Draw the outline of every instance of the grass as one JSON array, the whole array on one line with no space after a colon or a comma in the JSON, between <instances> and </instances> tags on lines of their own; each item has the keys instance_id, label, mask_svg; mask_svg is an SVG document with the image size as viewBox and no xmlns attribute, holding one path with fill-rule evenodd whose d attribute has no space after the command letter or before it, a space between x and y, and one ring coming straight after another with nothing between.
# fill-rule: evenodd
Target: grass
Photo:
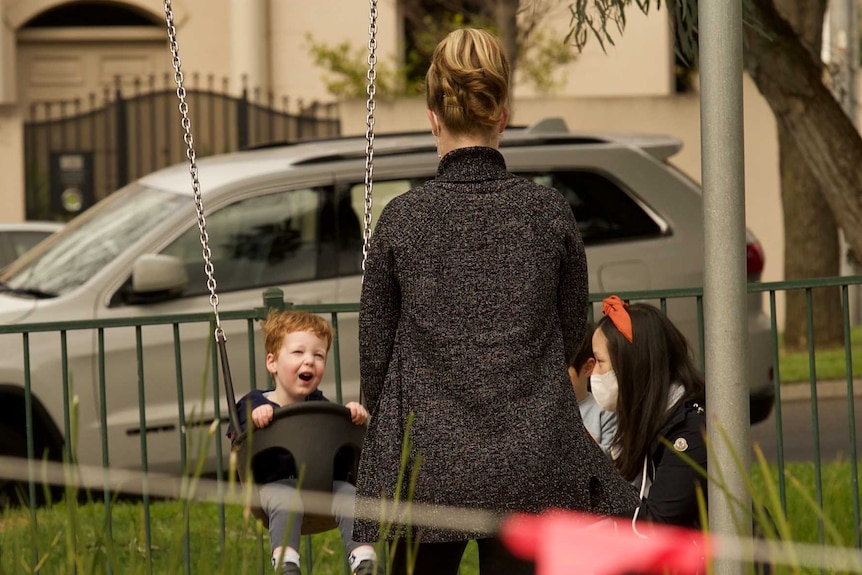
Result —
<instances>
[{"instance_id":1,"label":"grass","mask_svg":"<svg viewBox=\"0 0 862 575\"><path fill-rule=\"evenodd\" d=\"M806 382L810 379L809 355L807 351L793 352L787 352L784 348L783 333L779 338L779 366L781 383ZM815 350L815 366L817 380L825 380L846 379L846 372L845 350L843 346L835 348ZM858 372L862 363L862 326L851 327L851 360L854 373Z\"/></svg>"},{"instance_id":2,"label":"grass","mask_svg":"<svg viewBox=\"0 0 862 575\"><path fill-rule=\"evenodd\" d=\"M112 572L125 575L150 574L182 575L203 573L241 575L267 573L268 553L267 535L258 522L244 514L240 506L226 506L224 544L220 532L220 507L213 503L191 503L188 512L189 553L185 561L184 538L186 530L182 502L161 501L150 504L151 546L147 551L144 506L141 502L122 501L112 505L112 537L106 536L104 503L72 504L61 503L37 510L35 526L27 509L6 510L0 523L0 575L32 572L34 541L40 560L40 575L91 574L108 573L107 565L113 565ZM841 460L825 464L822 469L824 514L827 525L825 543L835 545L854 546L856 535L850 464ZM788 464L787 469L788 484L787 509L790 537L793 541L819 543L817 515L810 506L814 491L814 464ZM311 536L314 575L344 575L344 554L338 531ZM765 475L756 466L752 474L752 488L756 493L776 484L778 470L771 466ZM470 544L462 562L461 575L478 575L478 558L475 544ZM775 517L781 510L770 509Z\"/></svg>"},{"instance_id":3,"label":"grass","mask_svg":"<svg viewBox=\"0 0 862 575\"><path fill-rule=\"evenodd\" d=\"M824 465L821 470L823 491L822 496L824 517L832 528L826 531L825 542L830 545L850 547L855 546L856 532L851 482L852 472L850 462L840 460ZM785 463L787 483L787 508L786 513L791 531L791 540L798 542L815 544L819 543L819 529L816 514L812 512L807 496L814 498L815 472L813 464L809 463ZM756 469L752 476L752 487L757 494L766 492L769 481L773 485L777 485L778 475L777 467L771 466L769 477L766 477ZM776 514L776 510L770 509L771 513Z\"/></svg>"},{"instance_id":4,"label":"grass","mask_svg":"<svg viewBox=\"0 0 862 575\"><path fill-rule=\"evenodd\" d=\"M105 505L100 502L68 505L64 502L36 510L36 525L32 525L29 509L6 510L0 523L0 574L8 575L32 572L34 540L40 559L40 575L107 573L109 563L114 573L126 575L145 574L227 574L234 575L270 573L268 534L255 519L247 520L240 506L225 506L225 546L221 547L219 506L214 503L193 503L188 508L189 553L186 561L184 550L185 526L182 503L178 501L161 501L150 504L151 546L147 551L143 503L125 501L112 504L112 536L109 540L105 526ZM312 535L312 570L315 575L344 575L345 556L338 530ZM470 545L464 559L461 575L478 575L478 558L475 544ZM148 569L148 555L152 562L152 569ZM304 567L308 557L301 557ZM305 554L304 541L301 553Z\"/></svg>"}]
</instances>

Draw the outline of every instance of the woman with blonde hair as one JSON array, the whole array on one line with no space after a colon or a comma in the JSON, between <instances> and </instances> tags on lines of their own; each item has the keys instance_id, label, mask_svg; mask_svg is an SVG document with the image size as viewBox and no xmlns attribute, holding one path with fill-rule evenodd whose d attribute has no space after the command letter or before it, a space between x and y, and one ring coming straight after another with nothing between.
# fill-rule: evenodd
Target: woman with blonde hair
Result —
<instances>
[{"instance_id":1,"label":"woman with blonde hair","mask_svg":"<svg viewBox=\"0 0 862 575\"><path fill-rule=\"evenodd\" d=\"M380 497L428 505L480 509L501 518L511 512L539 512L552 507L607 514L626 513L636 506L636 495L584 429L565 363L585 336L588 287L587 265L583 244L571 209L560 192L509 173L498 146L509 116L509 65L497 38L484 30L467 29L451 32L435 49L426 78L427 114L440 158L436 178L390 201L380 216L368 253L359 313L361 381L371 417L356 482L359 497L373 503L359 503L353 536L359 541L402 538L409 532L418 543L413 574L455 575L468 540L477 540L481 573L533 573L533 566L508 555L491 530L459 529L456 516L434 513L455 523L453 528L400 525L388 530L367 516L381 511ZM395 551L395 574L408 572L404 539ZM406 433L410 457L405 469L400 463ZM415 473L415 489L408 488Z\"/></svg>"}]
</instances>

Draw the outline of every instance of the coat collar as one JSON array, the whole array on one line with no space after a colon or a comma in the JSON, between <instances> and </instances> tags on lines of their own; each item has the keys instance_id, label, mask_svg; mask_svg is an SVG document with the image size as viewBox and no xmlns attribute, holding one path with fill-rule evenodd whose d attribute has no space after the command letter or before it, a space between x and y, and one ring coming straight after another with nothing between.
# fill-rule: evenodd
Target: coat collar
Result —
<instances>
[{"instance_id":1,"label":"coat collar","mask_svg":"<svg viewBox=\"0 0 862 575\"><path fill-rule=\"evenodd\" d=\"M507 170L504 158L498 150L488 147L467 147L453 150L445 155L441 160L438 166L436 177L437 181L454 182L475 182L511 178Z\"/></svg>"}]
</instances>

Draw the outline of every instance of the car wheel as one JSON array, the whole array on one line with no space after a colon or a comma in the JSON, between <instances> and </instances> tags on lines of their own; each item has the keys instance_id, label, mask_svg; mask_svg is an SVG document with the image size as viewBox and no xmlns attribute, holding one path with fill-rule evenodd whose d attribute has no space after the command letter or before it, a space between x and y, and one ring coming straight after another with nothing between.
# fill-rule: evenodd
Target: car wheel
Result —
<instances>
[{"instance_id":1,"label":"car wheel","mask_svg":"<svg viewBox=\"0 0 862 575\"><path fill-rule=\"evenodd\" d=\"M0 510L23 504L27 505L30 499L28 482L0 476ZM26 436L18 430L4 426L0 426L0 455L27 459L27 449ZM36 505L43 505L48 497L55 501L62 496L63 488L59 486L48 486L48 491L40 482L36 484ZM37 444L33 447L37 460L43 451L43 447Z\"/></svg>"},{"instance_id":2,"label":"car wheel","mask_svg":"<svg viewBox=\"0 0 862 575\"><path fill-rule=\"evenodd\" d=\"M750 422L752 425L766 420L771 414L776 399L772 395L764 397L750 397Z\"/></svg>"},{"instance_id":3,"label":"car wheel","mask_svg":"<svg viewBox=\"0 0 862 575\"><path fill-rule=\"evenodd\" d=\"M11 457L27 458L26 445L26 438L15 430L0 426L0 455ZM22 501L27 489L27 484L23 483L4 477L0 477L0 509L4 509L8 507L16 505Z\"/></svg>"}]
</instances>

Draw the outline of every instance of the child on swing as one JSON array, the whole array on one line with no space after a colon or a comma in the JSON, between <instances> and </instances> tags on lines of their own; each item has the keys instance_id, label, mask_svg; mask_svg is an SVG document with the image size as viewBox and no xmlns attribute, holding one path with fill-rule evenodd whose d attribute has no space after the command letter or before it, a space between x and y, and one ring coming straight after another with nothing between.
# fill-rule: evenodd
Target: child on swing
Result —
<instances>
[{"instance_id":1,"label":"child on swing","mask_svg":"<svg viewBox=\"0 0 862 575\"><path fill-rule=\"evenodd\" d=\"M249 413L256 429L262 429L271 423L275 409L304 401L329 401L318 388L324 374L327 355L333 336L332 328L324 318L304 311L289 310L281 312L271 312L262 326L265 342L266 366L275 383L274 388L267 391L252 390L237 403L240 430L245 430ZM261 506L268 517L273 569L282 575L300 575L299 553L300 529L303 520L296 477L280 477L278 471L295 467L289 454L281 454L292 461L274 461L268 468L273 472L258 478ZM356 575L374 575L379 573L374 548L370 545L359 544L352 540L355 487L345 481L334 480L332 512L337 521L352 573ZM345 405L350 410L352 422L361 426L368 418L368 411L358 402L350 402Z\"/></svg>"}]
</instances>

